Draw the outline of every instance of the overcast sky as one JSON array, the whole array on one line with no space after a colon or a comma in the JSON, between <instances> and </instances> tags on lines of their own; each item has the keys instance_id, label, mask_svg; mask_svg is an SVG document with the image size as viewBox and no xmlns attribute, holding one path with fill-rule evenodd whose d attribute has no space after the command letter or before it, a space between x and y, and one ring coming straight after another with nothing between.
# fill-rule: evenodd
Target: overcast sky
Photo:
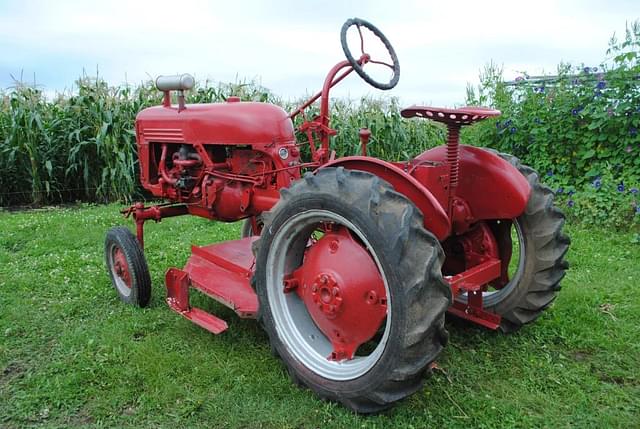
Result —
<instances>
[{"instance_id":1,"label":"overcast sky","mask_svg":"<svg viewBox=\"0 0 640 429\"><path fill-rule=\"evenodd\" d=\"M339 40L340 25L348 18L359 17L369 20L384 32L396 49L402 69L399 85L389 93L399 96L405 104L419 102L450 106L464 102L466 82L476 83L479 70L491 60L504 67L506 79L514 79L523 69L532 74L553 72L560 61L596 66L604 59L608 41L613 32L622 33L626 22L640 18L640 0L580 1L428 1L377 1L357 2L325 0L213 1L184 0L124 1L56 1L0 0L0 87L7 88L22 74L26 82L35 79L48 92L70 89L84 68L91 75L99 68L100 74L112 84L135 83L156 75L188 72L200 79L231 82L238 78L258 79L263 85L286 98L295 98L318 90L329 67L344 58ZM354 97L379 93L354 75L333 95Z\"/></svg>"}]
</instances>

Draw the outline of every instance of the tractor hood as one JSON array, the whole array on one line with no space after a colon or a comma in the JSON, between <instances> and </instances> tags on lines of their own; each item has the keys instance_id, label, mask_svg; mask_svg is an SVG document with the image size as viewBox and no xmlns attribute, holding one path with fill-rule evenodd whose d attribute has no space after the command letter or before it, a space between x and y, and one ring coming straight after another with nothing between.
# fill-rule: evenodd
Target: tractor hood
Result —
<instances>
[{"instance_id":1,"label":"tractor hood","mask_svg":"<svg viewBox=\"0 0 640 429\"><path fill-rule=\"evenodd\" d=\"M159 106L143 109L136 117L136 128L138 141L154 142L193 143L231 145L282 143L295 141L293 125L287 113L281 108L272 104L253 102L240 102L231 97L229 102L209 104L189 104L180 112L176 106L167 107Z\"/></svg>"}]
</instances>

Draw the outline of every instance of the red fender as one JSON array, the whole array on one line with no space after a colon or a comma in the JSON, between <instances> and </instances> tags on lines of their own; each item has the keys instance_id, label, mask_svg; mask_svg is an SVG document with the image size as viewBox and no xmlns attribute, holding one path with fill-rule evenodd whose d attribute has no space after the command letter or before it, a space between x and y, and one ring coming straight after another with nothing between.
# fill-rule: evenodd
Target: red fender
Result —
<instances>
[{"instance_id":1,"label":"red fender","mask_svg":"<svg viewBox=\"0 0 640 429\"><path fill-rule=\"evenodd\" d=\"M489 219L512 219L521 215L525 210L531 191L528 181L513 165L493 153L478 147L460 145L459 183L456 192L456 196L466 201L470 208L473 216L476 220ZM427 161L446 162L446 146L439 146L423 153L415 159L421 161Z\"/></svg>"},{"instance_id":2,"label":"red fender","mask_svg":"<svg viewBox=\"0 0 640 429\"><path fill-rule=\"evenodd\" d=\"M386 161L374 158L359 156L341 158L326 164L321 168L342 166L347 169L354 170L365 171L375 175L386 181L392 185L396 191L409 198L422 213L424 218L424 226L431 232L441 241L445 239L449 234L451 229L451 225L445 210L440 204L430 191L414 178L401 169Z\"/></svg>"}]
</instances>

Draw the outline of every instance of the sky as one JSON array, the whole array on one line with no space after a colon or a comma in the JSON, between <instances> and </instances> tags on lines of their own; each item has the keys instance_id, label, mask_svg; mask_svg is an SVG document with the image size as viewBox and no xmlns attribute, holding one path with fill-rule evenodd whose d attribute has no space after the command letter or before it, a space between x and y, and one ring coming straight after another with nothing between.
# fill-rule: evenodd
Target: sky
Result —
<instances>
[{"instance_id":1,"label":"sky","mask_svg":"<svg viewBox=\"0 0 640 429\"><path fill-rule=\"evenodd\" d=\"M625 24L640 18L640 0L580 1L575 0L497 1L414 1L410 0L336 1L271 0L267 1L135 0L54 1L0 0L0 89L14 86L14 78L36 83L49 94L73 89L73 81L84 72L93 76L97 71L111 84L137 83L159 75L189 73L199 80L230 82L240 79L254 79L285 99L295 99L319 90L326 74L334 64L344 59L339 37L341 25L347 18L358 17L372 22L387 36L397 53L401 67L400 84L386 94L398 96L403 104L459 105L464 102L466 83L477 84L479 71L491 61L503 67L505 80L511 80L525 71L532 75L554 73L559 62L597 66L604 60L610 36L624 32ZM332 92L333 96L354 98L381 94L354 74ZM380 49L375 40L367 38L365 49L373 54Z\"/></svg>"}]
</instances>

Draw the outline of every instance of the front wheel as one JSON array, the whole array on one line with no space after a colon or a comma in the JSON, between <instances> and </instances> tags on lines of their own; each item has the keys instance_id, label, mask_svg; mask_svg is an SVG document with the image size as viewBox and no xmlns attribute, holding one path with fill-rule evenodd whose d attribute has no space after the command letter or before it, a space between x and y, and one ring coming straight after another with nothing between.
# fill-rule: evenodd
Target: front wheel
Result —
<instances>
[{"instance_id":1,"label":"front wheel","mask_svg":"<svg viewBox=\"0 0 640 429\"><path fill-rule=\"evenodd\" d=\"M127 227L113 227L107 233L105 241L105 257L107 269L115 289L119 297L123 302L140 307L146 307L150 301L151 291L151 283L149 271L143 251L137 239Z\"/></svg>"},{"instance_id":2,"label":"front wheel","mask_svg":"<svg viewBox=\"0 0 640 429\"><path fill-rule=\"evenodd\" d=\"M360 413L379 412L418 390L422 385L424 373L446 343L447 333L444 327L444 314L451 301L451 293L441 274L443 252L437 239L424 229L422 216L412 203L373 174L339 168L327 168L306 176L283 192L281 200L265 218L265 227L260 238L254 279L260 303L260 320L269 336L273 350L280 356L294 380L310 388L322 397L338 401Z\"/></svg>"}]
</instances>

